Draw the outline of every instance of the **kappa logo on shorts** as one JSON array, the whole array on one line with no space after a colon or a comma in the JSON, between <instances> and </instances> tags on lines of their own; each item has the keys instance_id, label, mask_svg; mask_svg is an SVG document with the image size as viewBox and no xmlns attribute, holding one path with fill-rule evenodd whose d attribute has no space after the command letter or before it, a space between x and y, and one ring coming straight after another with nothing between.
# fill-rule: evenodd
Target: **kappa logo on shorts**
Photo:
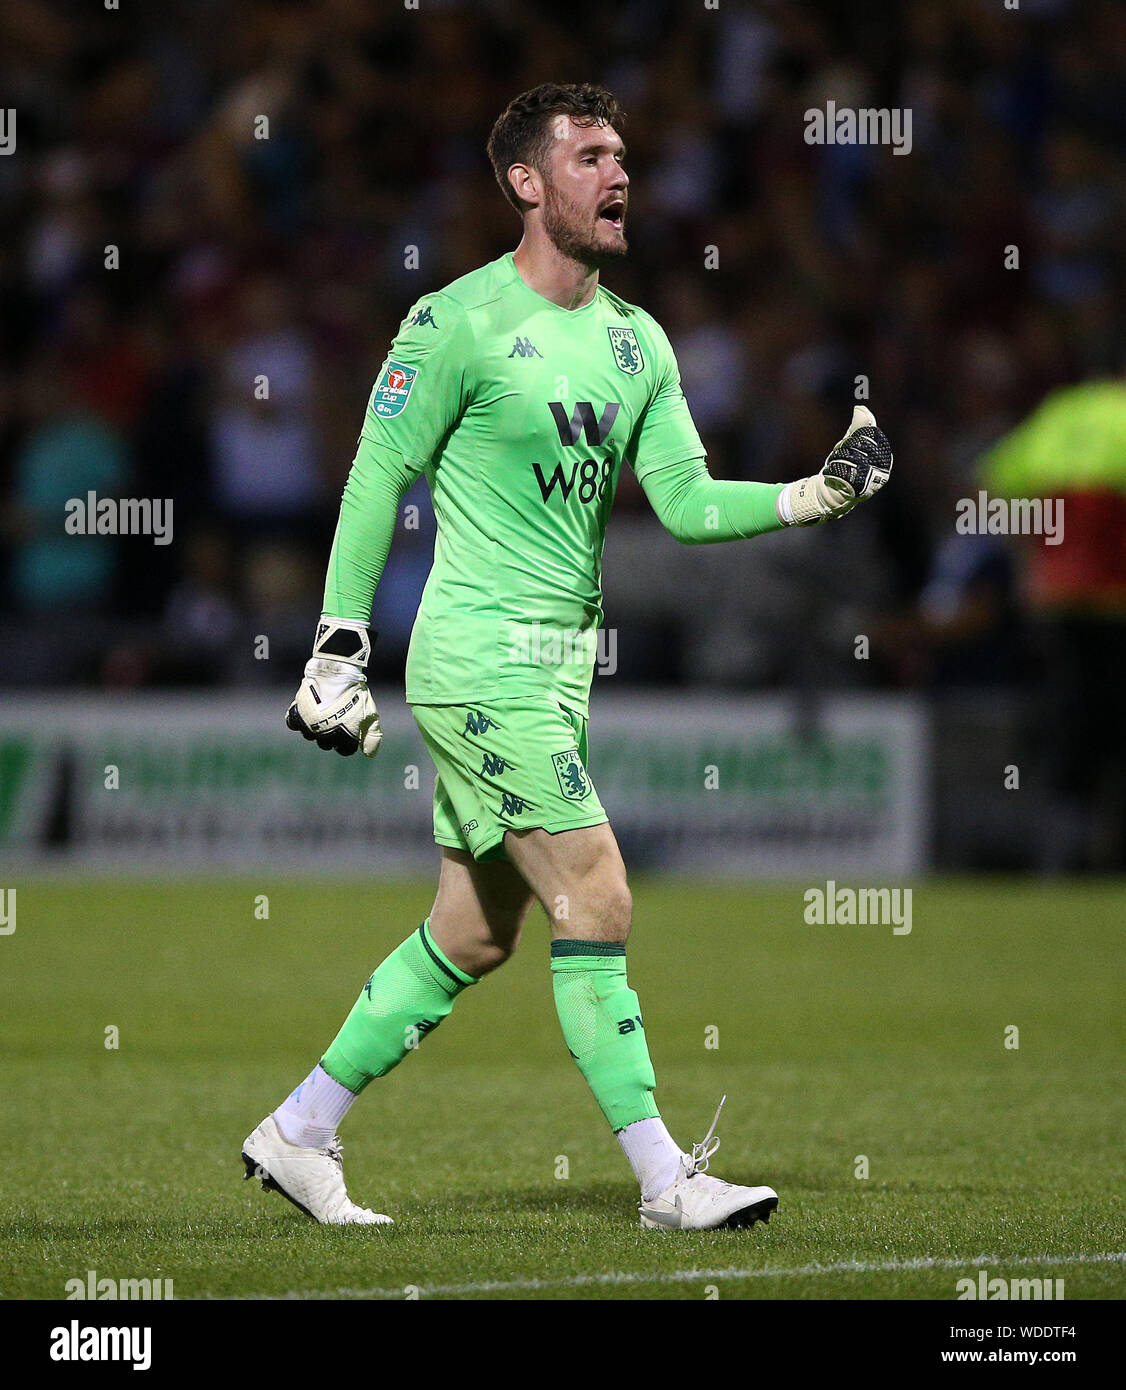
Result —
<instances>
[{"instance_id":1,"label":"kappa logo on shorts","mask_svg":"<svg viewBox=\"0 0 1126 1390\"><path fill-rule=\"evenodd\" d=\"M491 754L486 752L483 756L481 771L479 775L495 777L502 775L507 770L513 767L512 763L501 756Z\"/></svg>"},{"instance_id":2,"label":"kappa logo on shorts","mask_svg":"<svg viewBox=\"0 0 1126 1390\"><path fill-rule=\"evenodd\" d=\"M401 414L405 407L418 374L417 369L389 357L372 393L371 406L374 413L382 419L392 419Z\"/></svg>"},{"instance_id":3,"label":"kappa logo on shorts","mask_svg":"<svg viewBox=\"0 0 1126 1390\"><path fill-rule=\"evenodd\" d=\"M591 783L581 760L578 750L574 749L552 755L552 759L562 793L567 799L582 800L591 792Z\"/></svg>"},{"instance_id":4,"label":"kappa logo on shorts","mask_svg":"<svg viewBox=\"0 0 1126 1390\"><path fill-rule=\"evenodd\" d=\"M476 736L486 732L491 729L499 730L500 726L486 715L479 710L467 711L465 728L462 736L471 734Z\"/></svg>"},{"instance_id":5,"label":"kappa logo on shorts","mask_svg":"<svg viewBox=\"0 0 1126 1390\"><path fill-rule=\"evenodd\" d=\"M526 803L525 799L504 793L501 802L500 815L514 817L522 814L525 809Z\"/></svg>"},{"instance_id":6,"label":"kappa logo on shorts","mask_svg":"<svg viewBox=\"0 0 1126 1390\"><path fill-rule=\"evenodd\" d=\"M463 833L467 835L474 829L478 828L478 821L473 819L463 824L462 829Z\"/></svg>"}]
</instances>

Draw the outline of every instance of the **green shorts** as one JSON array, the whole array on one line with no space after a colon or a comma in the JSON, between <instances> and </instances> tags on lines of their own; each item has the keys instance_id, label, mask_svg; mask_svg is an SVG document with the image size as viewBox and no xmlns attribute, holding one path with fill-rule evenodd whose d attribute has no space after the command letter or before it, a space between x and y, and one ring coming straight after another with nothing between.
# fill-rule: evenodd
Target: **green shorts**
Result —
<instances>
[{"instance_id":1,"label":"green shorts","mask_svg":"<svg viewBox=\"0 0 1126 1390\"><path fill-rule=\"evenodd\" d=\"M412 712L436 766L433 833L438 844L471 852L476 860L507 859L503 843L506 830L541 828L553 833L601 824L608 820L586 768L588 720L545 696L525 697L456 706L413 705Z\"/></svg>"}]
</instances>

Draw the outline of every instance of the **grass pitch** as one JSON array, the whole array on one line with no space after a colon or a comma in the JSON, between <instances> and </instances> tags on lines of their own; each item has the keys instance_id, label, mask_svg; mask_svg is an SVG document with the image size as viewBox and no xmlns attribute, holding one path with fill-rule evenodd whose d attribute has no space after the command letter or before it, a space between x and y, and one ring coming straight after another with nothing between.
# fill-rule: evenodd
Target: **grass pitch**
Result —
<instances>
[{"instance_id":1,"label":"grass pitch","mask_svg":"<svg viewBox=\"0 0 1126 1390\"><path fill-rule=\"evenodd\" d=\"M19 881L17 932L0 939L0 1019L5 1081L0 1147L0 1297L61 1298L71 1277L173 1279L175 1298L283 1297L706 1298L712 1285L720 1298L955 1298L957 1280L985 1265L991 1276L1064 1278L1067 1299L1121 1297L1126 1291L1126 1160L1123 1153L1123 885L934 881L915 887L911 935L894 936L890 927L805 925L802 892L638 880L629 976L641 996L663 1114L682 1146L702 1137L721 1094L728 1094L713 1173L778 1188L782 1207L767 1228L683 1235L638 1229L634 1181L562 1042L552 1003L545 923L537 911L514 961L460 998L451 1018L390 1076L373 1084L343 1125L346 1175L353 1198L397 1218L391 1230L321 1229L241 1175L240 1141L316 1062L374 965L426 915L433 890L423 883L324 884L260 879L178 882ZM254 917L258 893L269 894L269 920ZM1014 1024L1020 1047L1004 1046Z\"/></svg>"}]
</instances>

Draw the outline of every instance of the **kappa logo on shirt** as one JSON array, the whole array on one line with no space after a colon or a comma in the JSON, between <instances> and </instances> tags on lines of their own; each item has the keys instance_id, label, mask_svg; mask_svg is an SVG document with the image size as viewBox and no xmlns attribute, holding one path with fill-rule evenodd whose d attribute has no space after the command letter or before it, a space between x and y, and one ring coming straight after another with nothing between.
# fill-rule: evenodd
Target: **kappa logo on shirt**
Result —
<instances>
[{"instance_id":1,"label":"kappa logo on shirt","mask_svg":"<svg viewBox=\"0 0 1126 1390\"><path fill-rule=\"evenodd\" d=\"M418 373L416 368L389 358L373 390L371 400L371 410L382 419L392 419L401 414L406 405Z\"/></svg>"},{"instance_id":2,"label":"kappa logo on shirt","mask_svg":"<svg viewBox=\"0 0 1126 1390\"><path fill-rule=\"evenodd\" d=\"M512 350L508 355L509 359L516 356L523 358L542 357L544 356L529 338L517 336Z\"/></svg>"}]
</instances>

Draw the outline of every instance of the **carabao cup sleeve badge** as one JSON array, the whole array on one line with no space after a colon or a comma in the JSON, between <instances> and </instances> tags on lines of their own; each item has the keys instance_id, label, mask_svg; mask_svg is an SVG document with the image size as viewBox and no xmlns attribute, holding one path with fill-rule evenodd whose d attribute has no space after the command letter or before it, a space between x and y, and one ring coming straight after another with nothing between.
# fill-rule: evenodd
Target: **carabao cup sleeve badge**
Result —
<instances>
[{"instance_id":1,"label":"carabao cup sleeve badge","mask_svg":"<svg viewBox=\"0 0 1126 1390\"><path fill-rule=\"evenodd\" d=\"M379 418L392 419L401 414L405 407L418 373L417 369L389 358L373 389L371 400L371 409Z\"/></svg>"}]
</instances>

